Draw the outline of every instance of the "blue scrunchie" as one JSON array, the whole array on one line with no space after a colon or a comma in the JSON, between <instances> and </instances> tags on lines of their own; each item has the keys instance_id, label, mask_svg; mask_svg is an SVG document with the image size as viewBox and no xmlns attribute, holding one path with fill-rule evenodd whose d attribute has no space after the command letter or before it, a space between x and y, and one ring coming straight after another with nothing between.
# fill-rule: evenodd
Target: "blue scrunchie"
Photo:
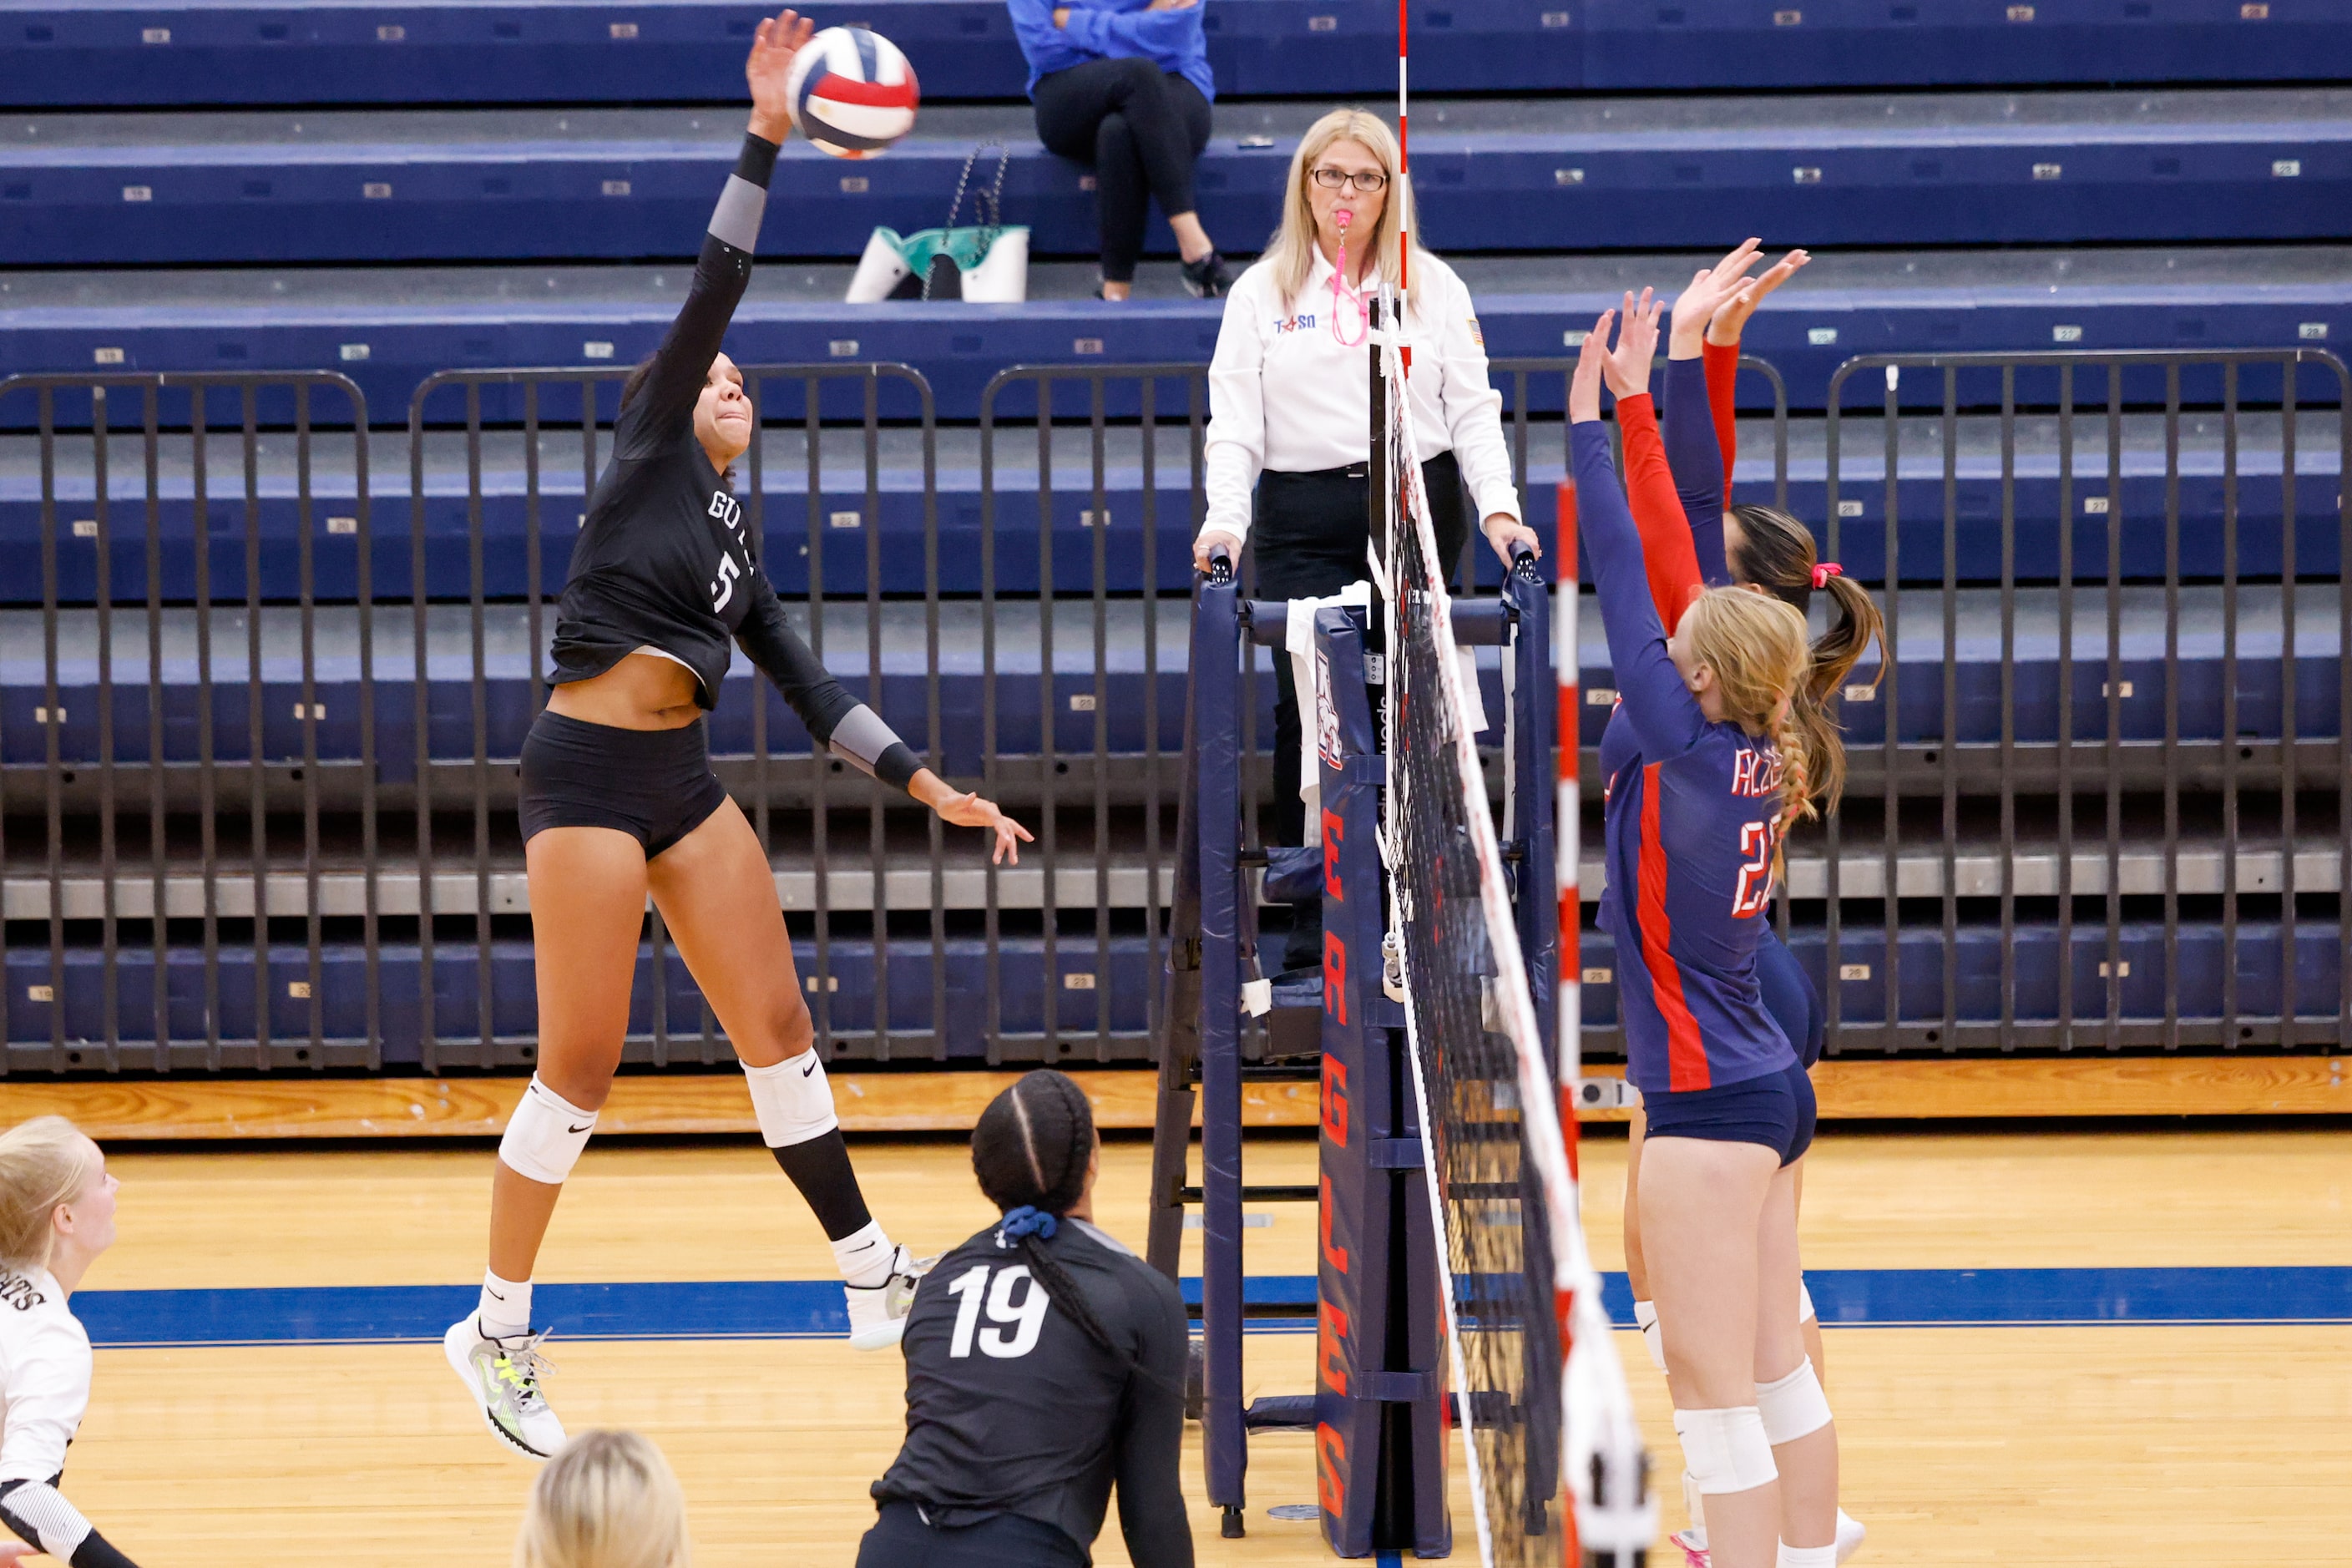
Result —
<instances>
[{"instance_id":1,"label":"blue scrunchie","mask_svg":"<svg viewBox=\"0 0 2352 1568\"><path fill-rule=\"evenodd\" d=\"M997 1232L998 1246L1003 1247L1032 1234L1049 1239L1057 1232L1059 1221L1055 1215L1027 1205L1006 1211Z\"/></svg>"}]
</instances>

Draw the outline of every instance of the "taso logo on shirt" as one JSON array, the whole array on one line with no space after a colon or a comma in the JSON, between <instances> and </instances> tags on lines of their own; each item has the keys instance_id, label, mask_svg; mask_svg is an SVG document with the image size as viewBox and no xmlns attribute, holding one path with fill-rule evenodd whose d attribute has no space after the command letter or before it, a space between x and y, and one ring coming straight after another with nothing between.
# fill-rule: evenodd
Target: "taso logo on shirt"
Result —
<instances>
[{"instance_id":1,"label":"taso logo on shirt","mask_svg":"<svg viewBox=\"0 0 2352 1568\"><path fill-rule=\"evenodd\" d=\"M1317 324L1317 317L1312 313L1301 313L1284 319L1276 319L1274 324L1274 330L1278 336L1300 331L1313 331Z\"/></svg>"}]
</instances>

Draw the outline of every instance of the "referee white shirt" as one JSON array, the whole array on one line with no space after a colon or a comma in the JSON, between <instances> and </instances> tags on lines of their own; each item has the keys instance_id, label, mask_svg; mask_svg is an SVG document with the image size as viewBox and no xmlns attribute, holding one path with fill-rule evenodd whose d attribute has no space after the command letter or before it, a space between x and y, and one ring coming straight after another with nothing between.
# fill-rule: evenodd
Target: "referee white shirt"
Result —
<instances>
[{"instance_id":1,"label":"referee white shirt","mask_svg":"<svg viewBox=\"0 0 2352 1568\"><path fill-rule=\"evenodd\" d=\"M1296 301L1285 305L1268 261L1247 268L1230 292L1210 371L1211 419L1204 449L1206 515L1200 533L1223 532L1245 541L1251 525L1253 492L1261 471L1312 472L1367 462L1370 447L1369 350L1365 342L1344 347L1332 329L1334 266L1317 247L1307 283ZM1453 450L1482 523L1498 514L1523 520L1500 419L1501 395L1489 385L1483 337L1468 289L1444 261L1416 249L1412 257L1414 299L1406 314L1407 340L1415 351L1408 382L1422 462ZM1353 303L1342 298L1340 331L1354 338L1362 325ZM1367 268L1361 292L1369 300L1378 290L1377 270Z\"/></svg>"}]
</instances>

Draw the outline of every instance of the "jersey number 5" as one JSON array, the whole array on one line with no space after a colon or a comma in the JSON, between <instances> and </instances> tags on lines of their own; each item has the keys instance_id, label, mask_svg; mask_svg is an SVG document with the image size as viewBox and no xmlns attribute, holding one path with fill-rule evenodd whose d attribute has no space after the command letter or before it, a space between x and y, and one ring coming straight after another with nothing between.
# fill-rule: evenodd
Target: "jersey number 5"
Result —
<instances>
[{"instance_id":1,"label":"jersey number 5","mask_svg":"<svg viewBox=\"0 0 2352 1568\"><path fill-rule=\"evenodd\" d=\"M1740 835L1740 852L1747 859L1740 868L1736 887L1732 913L1734 918L1751 918L1763 912L1769 904L1773 886L1771 865L1772 831L1769 823L1756 820L1743 826Z\"/></svg>"},{"instance_id":2,"label":"jersey number 5","mask_svg":"<svg viewBox=\"0 0 2352 1568\"><path fill-rule=\"evenodd\" d=\"M1032 1278L1027 1266L1016 1265L995 1271L992 1285L990 1266L978 1264L948 1285L949 1292L961 1301L950 1349L950 1358L969 1359L976 1341L982 1353L1000 1360L1025 1357L1037 1344L1050 1299ZM983 1310L992 1327L978 1327ZM1022 1294L1017 1305L1013 1298L1017 1289Z\"/></svg>"},{"instance_id":3,"label":"jersey number 5","mask_svg":"<svg viewBox=\"0 0 2352 1568\"><path fill-rule=\"evenodd\" d=\"M722 553L717 574L709 585L713 599L712 610L714 614L720 612L731 599L735 581L741 575L741 572L730 556Z\"/></svg>"}]
</instances>

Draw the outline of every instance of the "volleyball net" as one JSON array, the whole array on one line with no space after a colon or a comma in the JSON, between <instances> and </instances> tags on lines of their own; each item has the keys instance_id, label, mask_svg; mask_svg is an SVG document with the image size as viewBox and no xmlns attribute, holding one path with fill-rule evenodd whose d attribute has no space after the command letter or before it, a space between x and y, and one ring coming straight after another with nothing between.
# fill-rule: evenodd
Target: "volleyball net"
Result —
<instances>
[{"instance_id":1,"label":"volleyball net","mask_svg":"<svg viewBox=\"0 0 2352 1568\"><path fill-rule=\"evenodd\" d=\"M1397 952L1429 1202L1437 1234L1455 1427L1461 1435L1482 1564L1585 1564L1628 1568L1642 1562L1655 1523L1643 1446L1580 1222L1570 1096L1575 1053L1563 1065L1545 1051L1477 750L1475 673L1460 654L1414 438L1403 352L1391 333L1381 346L1379 399L1385 411L1387 666L1384 708L1388 765L1382 848L1390 876L1390 931ZM1573 625L1560 631L1561 658L1573 658ZM1571 930L1560 963L1572 974L1577 957ZM1382 320L1397 321L1394 298L1383 301ZM1572 543L1560 570L1573 577Z\"/></svg>"}]
</instances>

